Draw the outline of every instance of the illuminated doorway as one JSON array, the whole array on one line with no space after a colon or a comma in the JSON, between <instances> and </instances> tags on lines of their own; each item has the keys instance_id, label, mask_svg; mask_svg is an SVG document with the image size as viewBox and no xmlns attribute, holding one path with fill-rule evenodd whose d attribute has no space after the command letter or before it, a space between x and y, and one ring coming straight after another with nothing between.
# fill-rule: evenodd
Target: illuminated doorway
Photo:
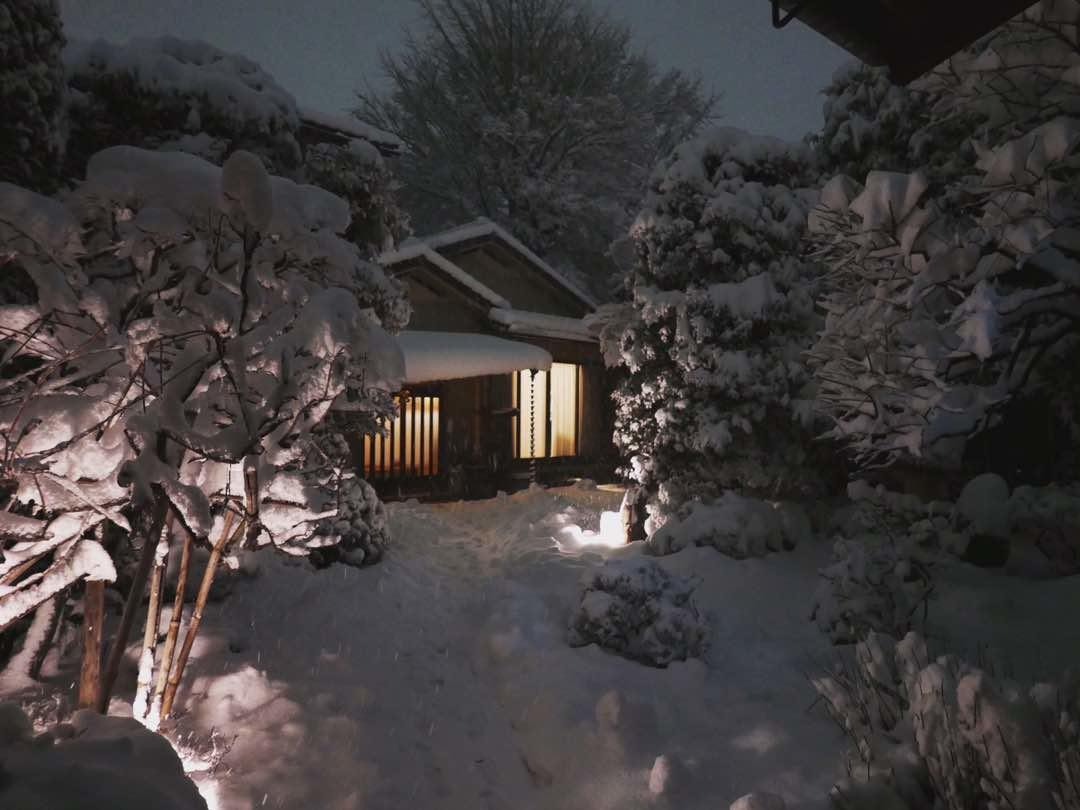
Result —
<instances>
[{"instance_id":1,"label":"illuminated doorway","mask_svg":"<svg viewBox=\"0 0 1080 810\"><path fill-rule=\"evenodd\" d=\"M580 366L567 363L553 363L549 371L516 371L513 376L513 405L518 411L513 423L514 437L514 457L524 459L578 456L582 375Z\"/></svg>"}]
</instances>

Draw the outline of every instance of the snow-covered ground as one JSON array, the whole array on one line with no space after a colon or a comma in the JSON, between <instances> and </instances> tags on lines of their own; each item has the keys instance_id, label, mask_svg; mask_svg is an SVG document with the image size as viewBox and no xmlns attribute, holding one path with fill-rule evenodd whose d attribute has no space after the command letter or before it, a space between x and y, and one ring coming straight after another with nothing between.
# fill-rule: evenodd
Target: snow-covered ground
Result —
<instances>
[{"instance_id":1,"label":"snow-covered ground","mask_svg":"<svg viewBox=\"0 0 1080 810\"><path fill-rule=\"evenodd\" d=\"M828 554L823 544L762 560L734 561L710 549L691 549L662 560L673 572L701 575L698 604L715 614L708 658L656 670L592 648L571 649L564 637L582 571L611 551L589 541L602 509L617 509L619 492L565 489L447 505L391 504L394 546L383 563L368 569L338 567L315 573L273 555L260 556L261 571L208 616L206 640L195 662L178 732L228 747L212 778L197 777L213 808L324 808L336 810L527 808L561 810L621 808L721 808L753 789L769 789L786 797L791 808L822 807L838 766L842 741L824 715L805 713L814 696L803 675L829 648L807 616L815 581L812 571ZM663 794L650 792L650 775L658 756L667 756L671 772Z\"/></svg>"},{"instance_id":2,"label":"snow-covered ground","mask_svg":"<svg viewBox=\"0 0 1080 810\"><path fill-rule=\"evenodd\" d=\"M845 740L821 710L807 711L816 696L806 676L820 673L835 653L809 616L818 570L829 561L831 544L822 537L761 559L735 560L711 548L689 548L658 560L671 573L700 579L695 601L710 616L711 634L706 657L656 670L591 647L570 648L565 632L583 574L605 558L637 556L642 545L613 547L599 530L602 511L617 509L621 492L575 486L454 504L389 504L394 543L384 562L365 570L341 566L314 572L306 563L264 551L243 562L250 577L237 579L228 598L210 606L182 694L177 725L167 729L211 810L272 808L486 810L722 809L751 790L782 795L791 810L826 809L828 791L840 774ZM1080 661L1080 628L1060 617L1080 614L1080 592L1074 579L1032 580L955 563L938 570L927 635L932 643L979 661L995 660L1022 677L1049 677ZM134 668L134 647L119 693L126 696Z\"/></svg>"}]
</instances>

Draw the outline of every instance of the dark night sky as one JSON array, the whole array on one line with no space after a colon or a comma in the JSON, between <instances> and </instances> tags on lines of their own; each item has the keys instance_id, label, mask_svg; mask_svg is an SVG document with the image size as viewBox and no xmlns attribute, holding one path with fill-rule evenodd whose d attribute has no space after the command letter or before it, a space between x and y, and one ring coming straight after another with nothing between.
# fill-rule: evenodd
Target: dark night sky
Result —
<instances>
[{"instance_id":1,"label":"dark night sky","mask_svg":"<svg viewBox=\"0 0 1080 810\"><path fill-rule=\"evenodd\" d=\"M377 86L381 79L376 56L380 48L393 48L399 40L402 26L416 19L415 9L409 0L112 0L60 0L68 36L114 39L165 34L206 40L223 49L242 53L262 64L304 105L336 113L351 105L353 91L365 78ZM699 73L723 97L720 109L723 123L756 132L794 139L821 125L821 91L836 68L848 58L844 52L797 22L778 32L772 29L768 0L594 0L631 25L640 43L662 67L676 67Z\"/></svg>"}]
</instances>

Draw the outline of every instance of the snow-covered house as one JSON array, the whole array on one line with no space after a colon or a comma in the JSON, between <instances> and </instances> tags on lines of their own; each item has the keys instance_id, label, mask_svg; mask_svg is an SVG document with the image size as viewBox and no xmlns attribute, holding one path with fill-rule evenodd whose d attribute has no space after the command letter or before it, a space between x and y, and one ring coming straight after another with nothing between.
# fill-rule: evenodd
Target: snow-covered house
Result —
<instances>
[{"instance_id":1,"label":"snow-covered house","mask_svg":"<svg viewBox=\"0 0 1080 810\"><path fill-rule=\"evenodd\" d=\"M365 436L363 445L364 473L384 494L415 493L434 495L487 494L529 481L534 474L543 480L600 474L610 460L610 395L597 338L582 320L595 309L595 302L500 226L481 220L451 230L409 241L379 259L388 272L406 284L413 309L409 329L398 338L405 358L405 387L398 396L399 410L386 435Z\"/></svg>"}]
</instances>

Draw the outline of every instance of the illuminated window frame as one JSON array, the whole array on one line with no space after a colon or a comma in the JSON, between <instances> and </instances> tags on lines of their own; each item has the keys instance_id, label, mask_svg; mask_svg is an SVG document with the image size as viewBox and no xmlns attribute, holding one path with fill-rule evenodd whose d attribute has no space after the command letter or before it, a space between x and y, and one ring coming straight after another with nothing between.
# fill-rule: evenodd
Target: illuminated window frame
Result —
<instances>
[{"instance_id":1,"label":"illuminated window frame","mask_svg":"<svg viewBox=\"0 0 1080 810\"><path fill-rule=\"evenodd\" d=\"M363 459L364 477L370 479L410 477L431 477L439 474L440 397L436 395L409 395L404 393L394 397L396 408L395 416L384 424L385 434L365 434L363 444Z\"/></svg>"},{"instance_id":2,"label":"illuminated window frame","mask_svg":"<svg viewBox=\"0 0 1080 810\"><path fill-rule=\"evenodd\" d=\"M579 365L567 363L553 363L550 371L521 371L513 373L512 386L512 404L518 413L513 419L513 456L518 459L575 457L580 451L581 416L583 375Z\"/></svg>"}]
</instances>

